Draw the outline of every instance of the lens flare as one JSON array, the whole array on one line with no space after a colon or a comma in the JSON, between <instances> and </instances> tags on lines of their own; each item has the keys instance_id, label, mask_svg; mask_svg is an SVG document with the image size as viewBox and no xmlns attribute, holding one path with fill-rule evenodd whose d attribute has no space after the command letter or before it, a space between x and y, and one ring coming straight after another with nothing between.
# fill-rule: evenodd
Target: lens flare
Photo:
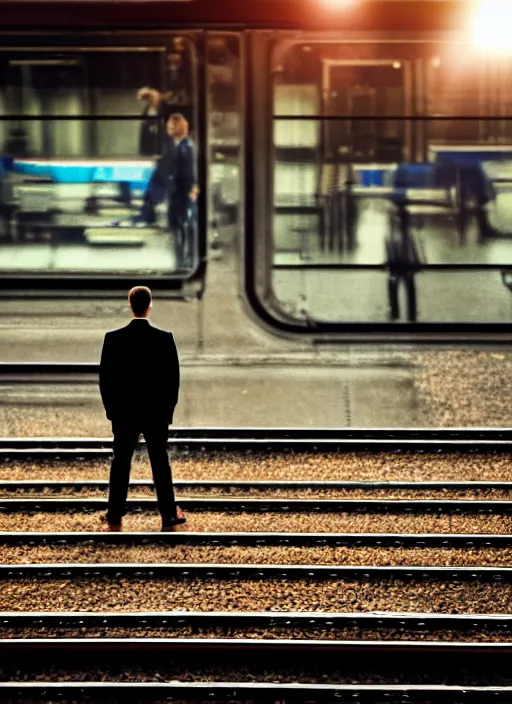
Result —
<instances>
[{"instance_id":1,"label":"lens flare","mask_svg":"<svg viewBox=\"0 0 512 704\"><path fill-rule=\"evenodd\" d=\"M484 0L481 4L474 19L473 32L474 43L479 49L488 53L504 54L508 53L512 53L512 0Z\"/></svg>"},{"instance_id":2,"label":"lens flare","mask_svg":"<svg viewBox=\"0 0 512 704\"><path fill-rule=\"evenodd\" d=\"M361 0L317 0L319 5L329 9L335 10L348 8L358 4Z\"/></svg>"}]
</instances>

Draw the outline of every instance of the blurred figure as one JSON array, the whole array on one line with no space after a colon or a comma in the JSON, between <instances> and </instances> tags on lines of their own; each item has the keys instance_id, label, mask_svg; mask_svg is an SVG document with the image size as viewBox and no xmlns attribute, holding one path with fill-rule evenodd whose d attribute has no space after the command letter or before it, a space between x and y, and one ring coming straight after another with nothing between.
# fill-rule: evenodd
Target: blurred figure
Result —
<instances>
[{"instance_id":1,"label":"blurred figure","mask_svg":"<svg viewBox=\"0 0 512 704\"><path fill-rule=\"evenodd\" d=\"M196 219L196 203L199 192L197 173L197 162L195 146L189 136L189 126L187 121L181 113L174 113L167 122L167 133L170 138L162 159L164 172L167 177L168 226L170 231L174 236L178 263L187 266L192 265L193 243Z\"/></svg>"},{"instance_id":2,"label":"blurred figure","mask_svg":"<svg viewBox=\"0 0 512 704\"><path fill-rule=\"evenodd\" d=\"M111 531L118 532L122 530L122 517L127 513L126 502L129 484L131 461L141 433L145 436L159 508L162 520L162 531L172 531L175 526L186 522L183 512L176 506L170 465L167 454L168 426L172 423L175 406L177 405L180 382L179 360L172 333L153 327L148 320L153 306L151 291L142 285L131 289L128 295L129 305L134 317L128 325L105 335L100 364L99 381L101 395L107 418L112 422L114 454L110 474L110 482L107 514L102 519L102 523Z\"/></svg>"},{"instance_id":3,"label":"blurred figure","mask_svg":"<svg viewBox=\"0 0 512 704\"><path fill-rule=\"evenodd\" d=\"M164 147L165 137L165 125L172 111L172 106L169 104L170 94L164 94L157 90L147 87L139 89L137 96L138 100L144 102L145 106L142 114L145 119L142 121L139 140L139 156L150 156L161 155Z\"/></svg>"},{"instance_id":4,"label":"blurred figure","mask_svg":"<svg viewBox=\"0 0 512 704\"><path fill-rule=\"evenodd\" d=\"M192 242L194 237L196 217L196 203L199 192L197 173L197 159L195 146L189 135L189 125L182 113L174 113L168 119L166 125L166 139L164 152L157 162L144 196L144 201L140 213L131 224L138 226L152 226L156 220L155 207L167 197L167 217L169 230L174 236L178 266L190 266L192 256Z\"/></svg>"}]
</instances>

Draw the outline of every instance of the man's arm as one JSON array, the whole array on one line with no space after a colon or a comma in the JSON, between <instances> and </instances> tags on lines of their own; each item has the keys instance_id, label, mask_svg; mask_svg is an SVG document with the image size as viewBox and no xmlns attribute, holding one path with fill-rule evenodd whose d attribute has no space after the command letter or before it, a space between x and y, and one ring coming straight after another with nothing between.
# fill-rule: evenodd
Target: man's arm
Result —
<instances>
[{"instance_id":1,"label":"man's arm","mask_svg":"<svg viewBox=\"0 0 512 704\"><path fill-rule=\"evenodd\" d=\"M172 333L169 333L169 338L167 355L166 378L167 405L169 409L169 422L172 422L172 416L174 409L178 402L180 382L180 375L179 360L177 350Z\"/></svg>"},{"instance_id":2,"label":"man's arm","mask_svg":"<svg viewBox=\"0 0 512 704\"><path fill-rule=\"evenodd\" d=\"M105 336L101 355L99 375L99 384L100 392L107 417L108 419L110 416L110 411L112 407L112 392L111 387L112 377L111 346L108 335L108 332Z\"/></svg>"},{"instance_id":3,"label":"man's arm","mask_svg":"<svg viewBox=\"0 0 512 704\"><path fill-rule=\"evenodd\" d=\"M186 190L190 198L194 201L196 200L199 193L197 163L197 155L195 147L191 140L189 139L182 148L181 161L181 171L180 176Z\"/></svg>"}]
</instances>

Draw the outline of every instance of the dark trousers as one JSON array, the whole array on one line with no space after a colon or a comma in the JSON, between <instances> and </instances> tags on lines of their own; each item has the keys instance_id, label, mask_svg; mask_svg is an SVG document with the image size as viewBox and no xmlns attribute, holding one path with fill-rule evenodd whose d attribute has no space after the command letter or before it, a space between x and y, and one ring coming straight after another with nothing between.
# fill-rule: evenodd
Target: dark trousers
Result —
<instances>
[{"instance_id":1,"label":"dark trousers","mask_svg":"<svg viewBox=\"0 0 512 704\"><path fill-rule=\"evenodd\" d=\"M166 525L176 517L176 507L171 469L167 453L168 429L167 420L149 421L134 422L113 422L112 426L114 438L113 445L114 455L111 466L107 518L110 524L116 525L120 523L122 517L127 513L126 502L130 477L131 461L141 433L144 435L148 451L162 524Z\"/></svg>"},{"instance_id":2,"label":"dark trousers","mask_svg":"<svg viewBox=\"0 0 512 704\"><path fill-rule=\"evenodd\" d=\"M186 265L192 263L194 244L195 213L196 205L187 195L180 197L172 197L168 199L168 225L169 231L174 235L175 251L178 265L182 264Z\"/></svg>"},{"instance_id":3,"label":"dark trousers","mask_svg":"<svg viewBox=\"0 0 512 704\"><path fill-rule=\"evenodd\" d=\"M164 201L166 193L164 184L163 183L158 169L155 169L146 188L143 198L143 203L140 215L140 219L149 225L153 225L156 220L155 207Z\"/></svg>"}]
</instances>

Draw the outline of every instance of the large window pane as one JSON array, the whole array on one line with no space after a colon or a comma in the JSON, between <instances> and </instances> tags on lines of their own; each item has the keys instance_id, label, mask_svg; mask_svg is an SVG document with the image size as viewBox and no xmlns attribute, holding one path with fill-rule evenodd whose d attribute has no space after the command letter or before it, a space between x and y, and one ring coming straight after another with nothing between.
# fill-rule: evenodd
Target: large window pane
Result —
<instances>
[{"instance_id":1,"label":"large window pane","mask_svg":"<svg viewBox=\"0 0 512 704\"><path fill-rule=\"evenodd\" d=\"M272 176L269 205L272 211L273 296L281 311L300 319L334 322L480 322L509 320L510 283L500 267L512 266L512 146L505 137L512 121L498 118L507 114L508 70L474 58L459 45L353 44L315 39L285 40L270 54L276 58L272 68ZM406 306L405 279L416 287L415 319ZM399 280L399 313L393 310L389 292Z\"/></svg>"},{"instance_id":2,"label":"large window pane","mask_svg":"<svg viewBox=\"0 0 512 704\"><path fill-rule=\"evenodd\" d=\"M1 190L0 195L0 269L12 273L30 271L43 274L85 272L163 274L183 273L197 266L197 199L199 178L197 172L197 104L196 47L191 38L169 34L160 45L57 48L3 51L0 55Z\"/></svg>"}]
</instances>

